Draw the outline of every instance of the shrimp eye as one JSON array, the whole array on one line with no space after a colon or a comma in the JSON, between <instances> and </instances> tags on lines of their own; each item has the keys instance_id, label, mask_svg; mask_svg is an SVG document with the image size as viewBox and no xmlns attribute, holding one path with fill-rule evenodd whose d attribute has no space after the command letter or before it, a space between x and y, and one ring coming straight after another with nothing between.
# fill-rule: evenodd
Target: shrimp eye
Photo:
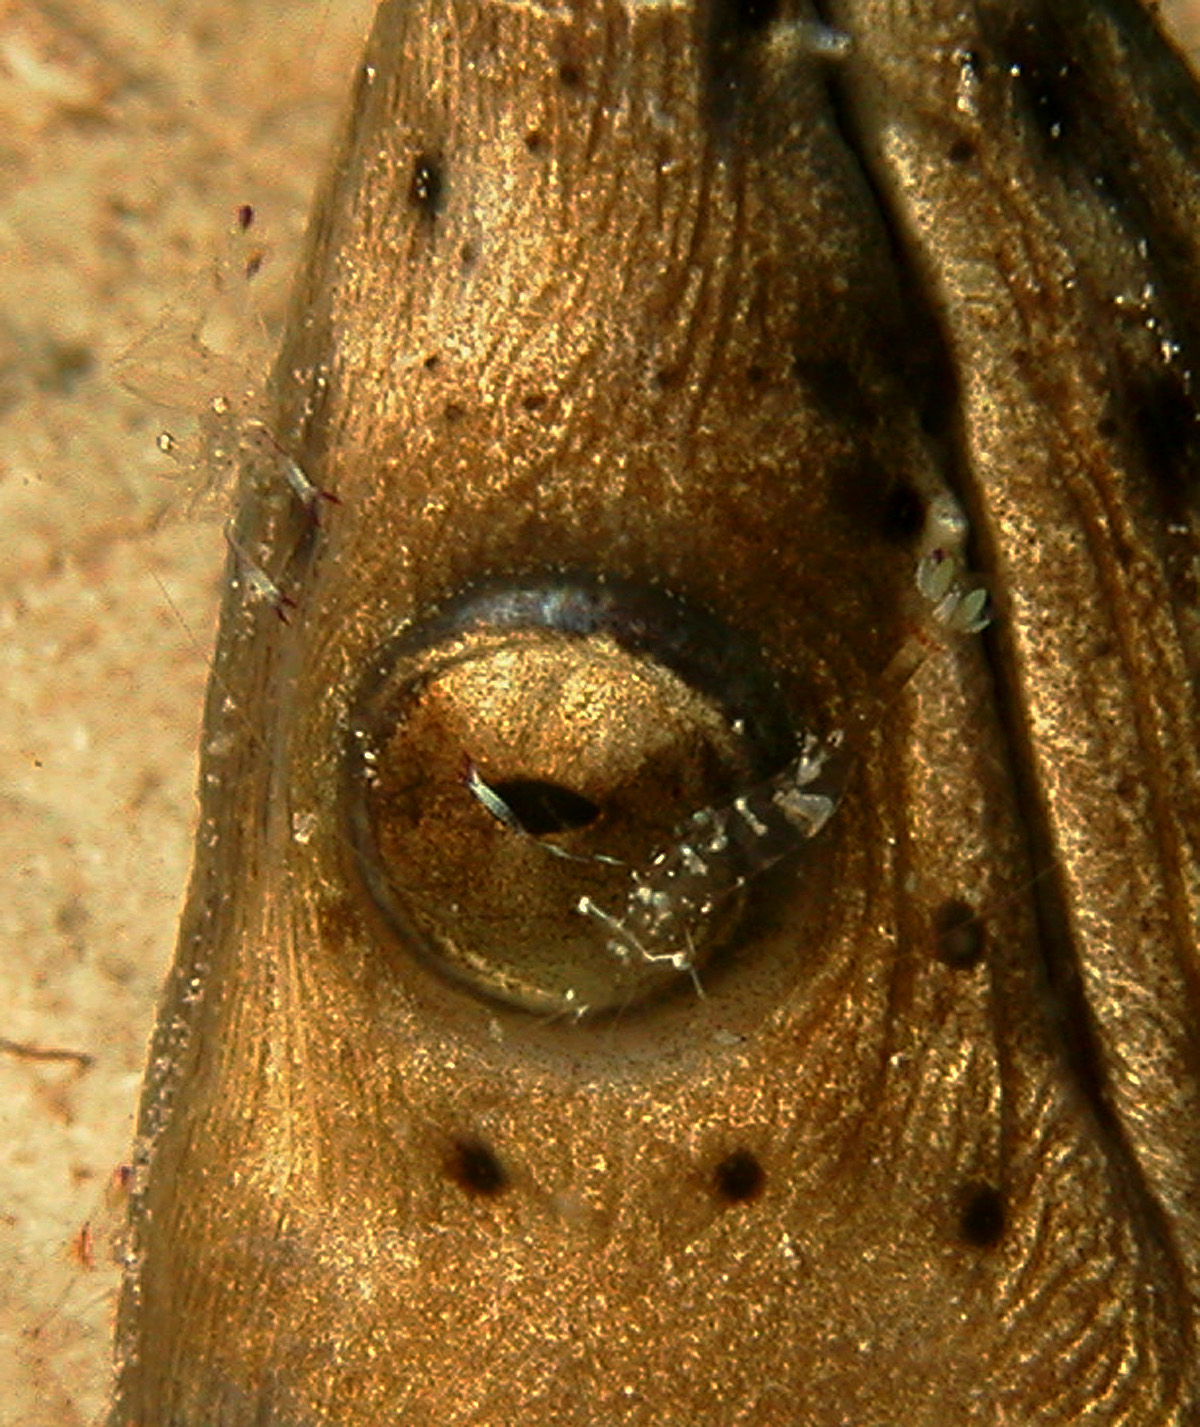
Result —
<instances>
[{"instance_id":1,"label":"shrimp eye","mask_svg":"<svg viewBox=\"0 0 1200 1427\"><path fill-rule=\"evenodd\" d=\"M725 804L786 762L796 739L774 683L739 636L720 622L659 593L612 582L560 581L475 590L396 634L378 651L352 713L346 764L346 810L356 868L396 947L484 997L539 1012L587 1014L622 1008L680 987L679 965L702 966L735 934L741 900L735 894L680 934L688 942L664 955L641 956L579 907L607 907L618 920L638 877L696 810Z\"/></svg>"}]
</instances>

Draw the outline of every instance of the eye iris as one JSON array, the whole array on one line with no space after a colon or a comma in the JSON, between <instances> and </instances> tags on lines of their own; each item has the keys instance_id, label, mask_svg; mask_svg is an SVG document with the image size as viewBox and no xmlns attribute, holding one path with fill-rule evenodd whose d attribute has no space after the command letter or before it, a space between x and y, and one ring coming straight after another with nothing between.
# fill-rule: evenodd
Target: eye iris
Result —
<instances>
[{"instance_id":1,"label":"eye iris","mask_svg":"<svg viewBox=\"0 0 1200 1427\"><path fill-rule=\"evenodd\" d=\"M687 644L659 659L645 621L603 617L563 627L562 604L548 599L516 619L470 606L403 637L384 657L354 716L348 763L348 808L351 837L364 883L404 947L481 995L540 1012L598 1012L678 988L680 977L670 965L614 956L601 929L578 910L581 899L616 908L627 898L632 871L672 841L673 831L695 809L722 803L757 779L776 751L783 723L776 710L762 713L770 685L757 677L738 689L733 703L722 697L722 669L691 679L678 672L698 646ZM697 966L728 938L738 916L736 899L703 927L702 944L692 949Z\"/></svg>"},{"instance_id":2,"label":"eye iris","mask_svg":"<svg viewBox=\"0 0 1200 1427\"><path fill-rule=\"evenodd\" d=\"M367 856L378 899L448 972L493 995L541 1010L566 999L598 1008L664 977L617 965L590 925L572 910L582 893L612 899L629 874L590 857L598 854L635 865L647 858L685 811L747 776L748 760L718 714L673 677L601 639L581 640L542 631L497 640L476 637L442 666L424 670L402 695L403 711L368 760L360 856ZM460 771L467 758L525 834L469 794ZM542 842L572 854L577 861L549 855Z\"/></svg>"}]
</instances>

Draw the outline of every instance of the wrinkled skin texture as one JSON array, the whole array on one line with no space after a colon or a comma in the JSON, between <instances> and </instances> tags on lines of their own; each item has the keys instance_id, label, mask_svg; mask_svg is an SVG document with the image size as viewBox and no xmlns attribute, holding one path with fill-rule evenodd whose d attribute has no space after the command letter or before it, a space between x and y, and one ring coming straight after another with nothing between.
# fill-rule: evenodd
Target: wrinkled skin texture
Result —
<instances>
[{"instance_id":1,"label":"wrinkled skin texture","mask_svg":"<svg viewBox=\"0 0 1200 1427\"><path fill-rule=\"evenodd\" d=\"M1200 104L1141 14L1126 5L830 3L824 18L854 40L848 59L819 55L804 8L578 4L569 8L411 0L381 6L336 166L318 209L267 416L276 439L337 502L306 509L269 444L248 442L236 538L296 604L285 624L234 563L210 692L197 870L146 1085L114 1427L433 1423L1189 1423L1200 1413L1195 1310L1200 1264L1196 481L1194 270ZM464 590L536 587L559 574L609 582L618 612L652 586L705 622L686 658L730 642L766 679L792 730L846 734L842 800L826 832L749 886L695 993L686 976L627 986L619 1014L577 1015L587 928L569 908L617 872L551 857L474 803L453 772L458 753L489 759L488 777L569 786L600 812L558 838L576 853L645 857L685 812L779 766L781 750L700 737L722 691L682 692L665 722L632 689L661 672L654 646L591 633L494 648L430 620ZM968 512L998 618L982 639L928 628L915 585L932 503L952 489ZM419 633L485 679L440 683L404 642ZM506 962L519 951L542 979L530 1010ZM414 912L413 867L428 856L433 890Z\"/></svg>"}]
</instances>

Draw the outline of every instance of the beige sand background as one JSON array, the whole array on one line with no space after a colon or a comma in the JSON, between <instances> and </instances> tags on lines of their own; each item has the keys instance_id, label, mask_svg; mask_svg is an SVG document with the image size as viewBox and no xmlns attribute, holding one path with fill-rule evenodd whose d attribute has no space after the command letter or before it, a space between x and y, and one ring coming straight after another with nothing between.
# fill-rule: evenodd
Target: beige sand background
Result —
<instances>
[{"instance_id":1,"label":"beige sand background","mask_svg":"<svg viewBox=\"0 0 1200 1427\"><path fill-rule=\"evenodd\" d=\"M124 353L124 380L188 410L216 390L198 360L193 331L206 318L209 335L251 365L272 344L310 199L373 0L0 0L0 1427L90 1427L103 1414L115 1272L105 1264L105 1185L125 1154L156 995L168 963L190 854L195 748L223 554L219 517L184 519L190 488L154 441L167 428L189 449L187 419L131 393L113 371ZM238 205L252 203L256 222L241 241L229 237ZM248 252L261 249L262 269L248 288L241 277ZM33 1059L31 1050L77 1052L78 1060ZM1189 0L1194 38L1200 42L1200 0ZM91 1224L95 1247L77 1241Z\"/></svg>"},{"instance_id":2,"label":"beige sand background","mask_svg":"<svg viewBox=\"0 0 1200 1427\"><path fill-rule=\"evenodd\" d=\"M115 1273L74 1263L63 1246L90 1220L103 1259L103 1185L126 1152L154 1000L169 959L190 853L196 739L224 547L219 520L158 522L165 508L187 506L176 468L155 447L164 426L187 436L187 420L136 398L115 380L113 361L140 339L126 378L188 407L207 396L189 333L206 312L235 353L271 344L314 184L373 5L371 0L0 0L0 1037L3 1043L80 1051L91 1064L32 1060L11 1047L0 1051L0 1424L9 1427L87 1427L100 1416L108 1378L108 1337ZM228 238L239 204L253 203L256 223L239 246ZM248 305L241 264L248 242L263 250ZM228 290L215 292L214 266Z\"/></svg>"}]
</instances>

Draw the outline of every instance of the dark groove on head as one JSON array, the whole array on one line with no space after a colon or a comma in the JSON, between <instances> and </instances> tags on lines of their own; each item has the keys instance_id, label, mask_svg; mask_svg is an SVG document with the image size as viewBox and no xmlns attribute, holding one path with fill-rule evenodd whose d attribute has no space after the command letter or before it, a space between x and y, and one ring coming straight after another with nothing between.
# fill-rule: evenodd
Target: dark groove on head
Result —
<instances>
[{"instance_id":1,"label":"dark groove on head","mask_svg":"<svg viewBox=\"0 0 1200 1427\"><path fill-rule=\"evenodd\" d=\"M466 1193L490 1198L497 1197L508 1185L508 1177L504 1167L488 1145L478 1139L463 1139L455 1142L447 1162L447 1173Z\"/></svg>"},{"instance_id":2,"label":"dark groove on head","mask_svg":"<svg viewBox=\"0 0 1200 1427\"><path fill-rule=\"evenodd\" d=\"M749 97L760 68L754 64L751 52L757 40L780 17L780 0L709 0L704 48L707 98L711 118L718 127L726 126Z\"/></svg>"},{"instance_id":3,"label":"dark groove on head","mask_svg":"<svg viewBox=\"0 0 1200 1427\"><path fill-rule=\"evenodd\" d=\"M1000 46L1009 63L1009 71L1018 101L1049 153L1057 152L1064 139L1070 139L1074 148L1080 140L1079 114L1082 90L1088 81L1073 55L1070 37L1051 19L1041 19L1035 24L1023 16L1011 20Z\"/></svg>"},{"instance_id":4,"label":"dark groove on head","mask_svg":"<svg viewBox=\"0 0 1200 1427\"><path fill-rule=\"evenodd\" d=\"M728 1155L716 1165L713 1176L714 1187L718 1197L728 1203L745 1203L757 1198L765 1185L765 1172L756 1156L747 1150L737 1150Z\"/></svg>"},{"instance_id":5,"label":"dark groove on head","mask_svg":"<svg viewBox=\"0 0 1200 1427\"><path fill-rule=\"evenodd\" d=\"M1193 81L1180 60L1161 49L1150 7L1124 6L1121 22L1123 56L1116 61L1103 39L1107 28L1047 14L1044 6L1034 21L1023 7L986 7L983 18L1014 87L1013 98L1046 159L1047 186L1057 173L1070 198L1073 193L1087 201L1063 205L1080 216L1080 232L1063 236L1069 247L1077 240L1083 252L1095 240L1087 214L1100 204L1118 245L1138 244L1148 262L1148 277L1157 297L1133 319L1140 328L1152 321L1176 354L1160 368L1144 368L1145 344L1117 345L1114 405L1127 445L1126 454L1160 498L1165 519L1176 519L1180 499L1195 499L1198 443L1194 373L1200 370L1200 308L1190 196L1164 201L1161 186L1169 181L1158 157L1160 141L1172 149L1181 168L1195 171L1200 150L1200 106ZM1134 88L1138 94L1136 110L1129 96ZM1132 421L1120 415L1132 406Z\"/></svg>"},{"instance_id":6,"label":"dark groove on head","mask_svg":"<svg viewBox=\"0 0 1200 1427\"><path fill-rule=\"evenodd\" d=\"M936 946L938 958L951 968L965 970L974 968L982 959L986 949L986 932L984 924L972 907L964 901L954 899L945 902L938 907L933 916Z\"/></svg>"},{"instance_id":7,"label":"dark groove on head","mask_svg":"<svg viewBox=\"0 0 1200 1427\"><path fill-rule=\"evenodd\" d=\"M1200 404L1189 389L1189 376L1176 364L1138 369L1127 362L1121 376L1121 389L1113 401L1118 411L1127 415L1133 449L1139 457L1147 479L1160 499L1167 521L1185 520L1197 493L1197 472L1200 468ZM1119 419L1113 423L1119 429Z\"/></svg>"}]
</instances>

